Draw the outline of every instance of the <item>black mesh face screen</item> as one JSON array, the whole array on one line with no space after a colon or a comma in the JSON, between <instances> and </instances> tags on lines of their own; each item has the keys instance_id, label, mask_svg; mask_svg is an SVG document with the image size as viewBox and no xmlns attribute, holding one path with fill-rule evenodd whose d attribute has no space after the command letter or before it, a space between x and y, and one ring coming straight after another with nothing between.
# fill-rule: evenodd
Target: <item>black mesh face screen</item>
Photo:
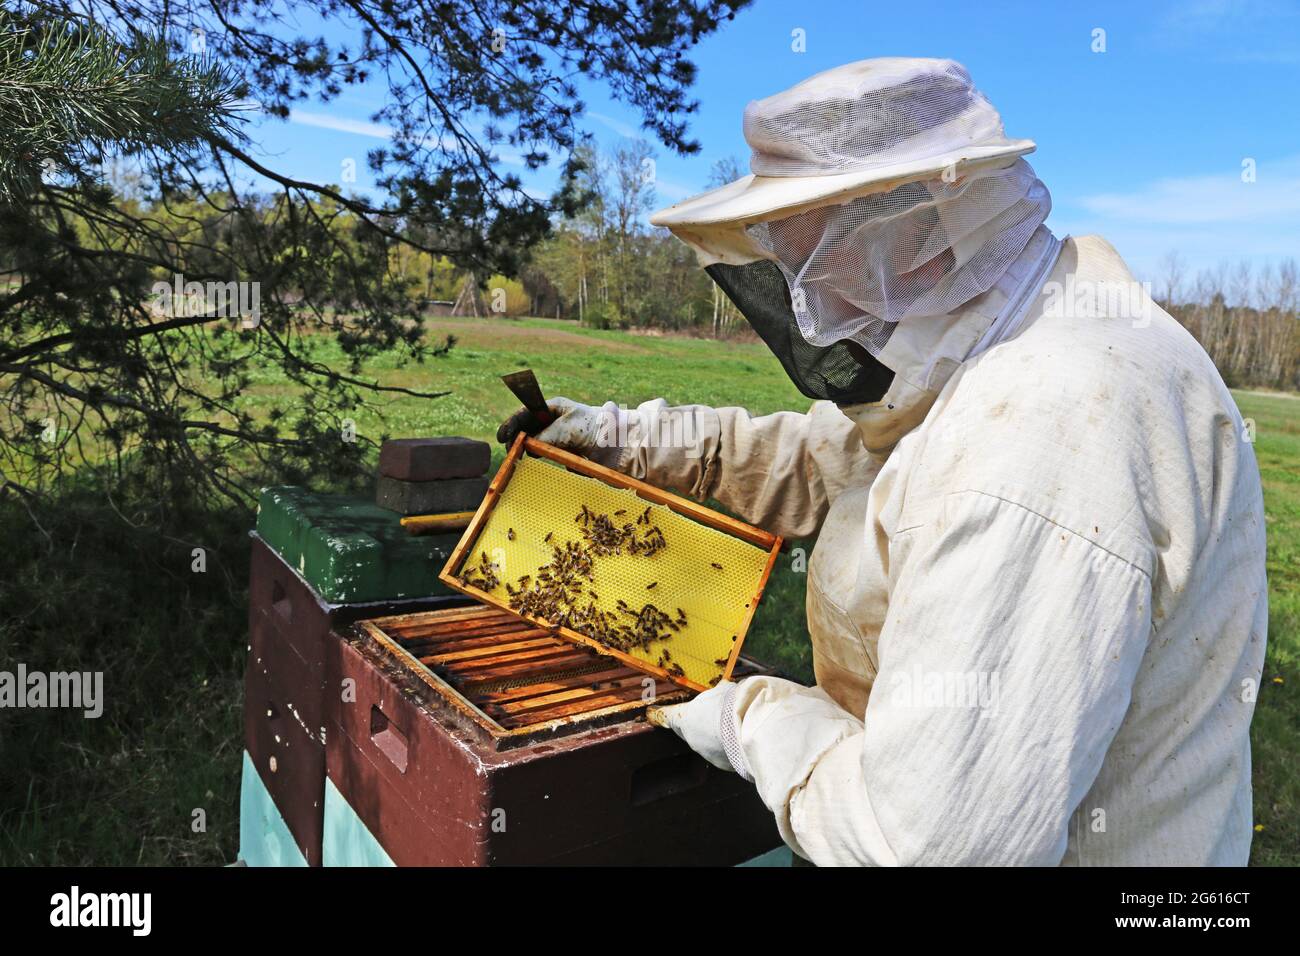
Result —
<instances>
[{"instance_id":1,"label":"black mesh face screen","mask_svg":"<svg viewBox=\"0 0 1300 956\"><path fill-rule=\"evenodd\" d=\"M804 340L798 329L786 281L779 268L772 262L762 260L742 266L710 265L706 270L777 357L800 392L809 398L831 400L839 406L880 401L892 380L893 373L863 349L855 349L861 360L855 358L845 341L829 347L814 346Z\"/></svg>"}]
</instances>

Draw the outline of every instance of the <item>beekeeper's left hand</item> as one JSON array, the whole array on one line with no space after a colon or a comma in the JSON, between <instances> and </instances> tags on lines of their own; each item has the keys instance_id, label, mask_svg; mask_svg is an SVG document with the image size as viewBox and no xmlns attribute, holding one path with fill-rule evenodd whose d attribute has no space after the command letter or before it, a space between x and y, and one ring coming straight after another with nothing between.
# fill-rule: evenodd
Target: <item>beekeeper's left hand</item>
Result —
<instances>
[{"instance_id":1,"label":"beekeeper's left hand","mask_svg":"<svg viewBox=\"0 0 1300 956\"><path fill-rule=\"evenodd\" d=\"M729 771L734 769L724 747L722 729L724 718L730 720L729 708L731 699L729 692L737 686L734 682L724 681L687 702L663 707L649 707L646 717L650 722L673 731L697 753L714 766Z\"/></svg>"},{"instance_id":2,"label":"beekeeper's left hand","mask_svg":"<svg viewBox=\"0 0 1300 956\"><path fill-rule=\"evenodd\" d=\"M622 443L628 436L628 411L611 401L599 407L586 405L558 396L547 401L554 420L544 428L532 412L522 407L501 424L497 432L497 441L508 447L521 431L535 436L540 440L583 456L599 464L618 470L624 470L631 450Z\"/></svg>"}]
</instances>

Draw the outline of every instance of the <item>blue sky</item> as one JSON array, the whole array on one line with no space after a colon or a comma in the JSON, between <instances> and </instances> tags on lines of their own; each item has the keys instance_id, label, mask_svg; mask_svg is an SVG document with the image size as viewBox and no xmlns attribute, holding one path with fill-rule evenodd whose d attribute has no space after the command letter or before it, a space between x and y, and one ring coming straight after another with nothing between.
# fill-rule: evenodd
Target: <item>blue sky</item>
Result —
<instances>
[{"instance_id":1,"label":"blue sky","mask_svg":"<svg viewBox=\"0 0 1300 956\"><path fill-rule=\"evenodd\" d=\"M1193 270L1245 259L1256 265L1300 254L1300 2L1293 0L1199 0L1085 4L933 0L929 3L803 2L760 0L694 49L699 110L690 123L702 153L685 159L658 147L658 197L663 206L703 189L714 161L728 155L749 161L739 122L746 101L776 92L815 72L857 59L888 55L943 56L960 60L1002 114L1008 135L1036 139L1039 150L1028 159L1053 193L1054 207L1049 223L1059 235L1101 233L1113 242L1142 278L1159 281L1163 256L1175 249ZM364 157L387 133L368 119L383 91L363 87L326 106L303 104L289 122L259 121L249 134L283 171L320 181L338 182L343 159L355 159L361 188L367 185ZM584 125L605 147L639 134L637 115L592 85L582 91L589 107ZM545 171L524 178L528 186L548 191L554 176ZM792 30L804 30L806 52L792 52ZM1105 52L1093 52L1094 30L1105 30ZM1255 182L1243 182L1242 163L1254 162Z\"/></svg>"}]
</instances>

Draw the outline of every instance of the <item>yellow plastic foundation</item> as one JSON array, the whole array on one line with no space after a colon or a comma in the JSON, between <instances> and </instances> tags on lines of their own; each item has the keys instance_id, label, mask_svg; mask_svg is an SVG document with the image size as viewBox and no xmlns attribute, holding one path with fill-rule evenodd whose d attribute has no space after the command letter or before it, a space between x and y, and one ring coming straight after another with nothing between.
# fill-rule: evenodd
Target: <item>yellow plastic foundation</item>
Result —
<instances>
[{"instance_id":1,"label":"yellow plastic foundation","mask_svg":"<svg viewBox=\"0 0 1300 956\"><path fill-rule=\"evenodd\" d=\"M753 602L759 597L770 555L760 547L644 499L636 493L569 470L546 459L522 456L455 574L474 573L486 557L500 581L487 594L507 607L510 597L506 584L516 587L524 574L535 580L541 567L552 560L552 544L585 543L577 517L584 506L619 523L636 522L649 507L649 524L661 529L666 545L652 555L613 554L596 557L589 589L598 608L617 614L619 598L635 611L650 602L674 620L683 611L687 622L665 640L626 653L653 668L659 666L665 650L689 683L710 687L725 676L737 642L746 627Z\"/></svg>"}]
</instances>

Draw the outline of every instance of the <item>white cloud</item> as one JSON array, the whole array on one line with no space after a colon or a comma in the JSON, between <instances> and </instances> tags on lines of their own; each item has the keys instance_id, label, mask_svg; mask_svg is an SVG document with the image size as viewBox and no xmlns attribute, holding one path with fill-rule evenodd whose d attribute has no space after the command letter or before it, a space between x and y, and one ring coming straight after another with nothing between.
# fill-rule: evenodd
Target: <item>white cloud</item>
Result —
<instances>
[{"instance_id":1,"label":"white cloud","mask_svg":"<svg viewBox=\"0 0 1300 956\"><path fill-rule=\"evenodd\" d=\"M1101 234L1115 245L1141 277L1152 278L1159 274L1161 260L1169 251L1177 251L1193 270L1213 268L1224 262L1249 261L1256 265L1300 256L1300 156L1277 160L1258 160L1255 183L1242 182L1239 168L1218 173L1158 179L1133 190L1092 195L1072 202L1063 197L1051 220L1058 234Z\"/></svg>"},{"instance_id":2,"label":"white cloud","mask_svg":"<svg viewBox=\"0 0 1300 956\"><path fill-rule=\"evenodd\" d=\"M393 138L393 130L385 125L326 114L313 113L299 110L290 110L289 122L340 132L387 140Z\"/></svg>"},{"instance_id":3,"label":"white cloud","mask_svg":"<svg viewBox=\"0 0 1300 956\"><path fill-rule=\"evenodd\" d=\"M1277 161L1256 161L1255 182L1243 182L1241 168L1214 174L1160 179L1134 192L1100 194L1084 197L1079 203L1088 211L1105 217L1165 224L1197 224L1284 221L1294 222L1300 214L1300 157Z\"/></svg>"},{"instance_id":4,"label":"white cloud","mask_svg":"<svg viewBox=\"0 0 1300 956\"><path fill-rule=\"evenodd\" d=\"M290 113L289 122L341 133L391 141L395 131L386 125L334 115L293 109ZM672 203L696 194L701 190L660 178L654 184L658 195L668 202ZM638 138L638 132L628 125L604 114L587 113L592 117L620 135L630 138ZM497 150L496 154L502 163L515 166L525 166L522 154ZM534 198L541 200L549 199L549 192L535 181L525 185L525 191Z\"/></svg>"},{"instance_id":5,"label":"white cloud","mask_svg":"<svg viewBox=\"0 0 1300 956\"><path fill-rule=\"evenodd\" d=\"M1197 49L1203 57L1214 62L1286 65L1300 61L1300 50L1295 41L1300 10L1292 0L1194 0L1169 7L1160 21L1161 27L1156 36L1159 45Z\"/></svg>"},{"instance_id":6,"label":"white cloud","mask_svg":"<svg viewBox=\"0 0 1300 956\"><path fill-rule=\"evenodd\" d=\"M1165 28L1194 33L1220 35L1225 31L1263 22L1284 21L1292 19L1296 16L1296 10L1285 0L1192 0L1186 3L1169 8L1164 17Z\"/></svg>"},{"instance_id":7,"label":"white cloud","mask_svg":"<svg viewBox=\"0 0 1300 956\"><path fill-rule=\"evenodd\" d=\"M585 114L624 138L633 139L641 138L640 131L628 124L602 113L590 111Z\"/></svg>"},{"instance_id":8,"label":"white cloud","mask_svg":"<svg viewBox=\"0 0 1300 956\"><path fill-rule=\"evenodd\" d=\"M391 127L381 124L332 115L296 110L290 110L289 122L350 134L386 140L393 139L395 132ZM492 149L502 163L515 166L525 166L525 160L521 154L514 152L504 152L499 149Z\"/></svg>"}]
</instances>

